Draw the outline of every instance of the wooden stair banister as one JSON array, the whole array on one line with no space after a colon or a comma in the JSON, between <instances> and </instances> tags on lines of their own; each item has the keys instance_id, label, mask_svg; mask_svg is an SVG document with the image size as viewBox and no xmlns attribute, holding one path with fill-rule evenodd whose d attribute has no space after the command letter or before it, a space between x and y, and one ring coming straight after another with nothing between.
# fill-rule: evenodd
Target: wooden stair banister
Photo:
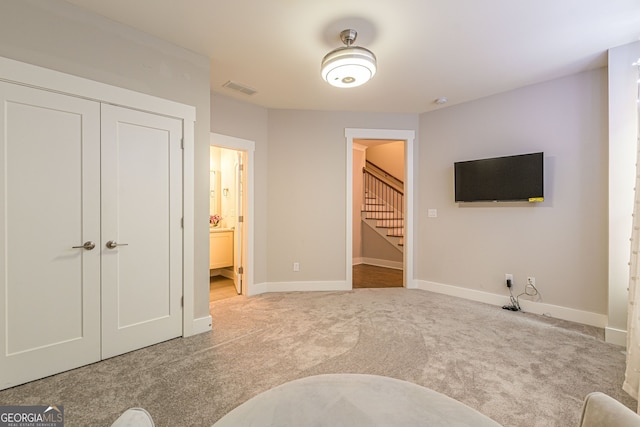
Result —
<instances>
[{"instance_id":1,"label":"wooden stair banister","mask_svg":"<svg viewBox=\"0 0 640 427\"><path fill-rule=\"evenodd\" d=\"M363 198L364 202L363 221L373 228L389 242L402 250L404 238L404 185L402 181L394 177L371 162L367 162L367 166L363 168Z\"/></svg>"}]
</instances>

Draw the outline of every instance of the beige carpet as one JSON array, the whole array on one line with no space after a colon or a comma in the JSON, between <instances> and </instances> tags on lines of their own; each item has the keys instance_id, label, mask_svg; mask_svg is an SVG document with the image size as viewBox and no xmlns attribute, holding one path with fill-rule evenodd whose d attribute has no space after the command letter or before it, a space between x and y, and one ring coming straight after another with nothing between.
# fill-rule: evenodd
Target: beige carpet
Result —
<instances>
[{"instance_id":1,"label":"beige carpet","mask_svg":"<svg viewBox=\"0 0 640 427\"><path fill-rule=\"evenodd\" d=\"M259 393L294 379L329 373L358 373L388 376L425 386L462 402L506 426L577 426L583 398L591 391L602 391L633 407L636 403L621 390L624 368L622 348L604 343L601 330L528 314L510 312L496 307L417 290L391 289L362 289L346 292L268 294L250 298L240 296L211 303L215 331L186 339L174 340L12 389L0 392L0 404L64 404L68 426L106 426L128 407L139 406L148 409L158 426L209 426L235 407Z\"/></svg>"}]
</instances>

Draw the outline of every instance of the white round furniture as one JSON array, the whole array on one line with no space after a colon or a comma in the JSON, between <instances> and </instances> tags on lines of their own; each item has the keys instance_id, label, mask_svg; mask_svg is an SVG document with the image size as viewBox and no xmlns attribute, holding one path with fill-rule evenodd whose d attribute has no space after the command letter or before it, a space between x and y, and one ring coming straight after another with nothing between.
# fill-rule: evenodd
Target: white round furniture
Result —
<instances>
[{"instance_id":1,"label":"white round furniture","mask_svg":"<svg viewBox=\"0 0 640 427\"><path fill-rule=\"evenodd\" d=\"M294 426L337 427L341 426L358 427L394 426L501 427L499 424L464 404L435 391L412 383L387 377L357 374L329 374L309 377L289 382L259 394L236 408L215 423L213 427L238 427Z\"/></svg>"}]
</instances>

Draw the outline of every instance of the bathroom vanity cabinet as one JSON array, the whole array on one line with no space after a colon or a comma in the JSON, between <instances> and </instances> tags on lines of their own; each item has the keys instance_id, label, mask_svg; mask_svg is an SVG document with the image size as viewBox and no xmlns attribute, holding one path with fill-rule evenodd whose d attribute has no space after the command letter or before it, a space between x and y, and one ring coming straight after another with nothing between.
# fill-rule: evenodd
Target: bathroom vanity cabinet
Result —
<instances>
[{"instance_id":1,"label":"bathroom vanity cabinet","mask_svg":"<svg viewBox=\"0 0 640 427\"><path fill-rule=\"evenodd\" d=\"M210 269L216 269L228 267L233 267L233 257L234 253L233 249L234 237L234 229L226 229L210 228Z\"/></svg>"}]
</instances>

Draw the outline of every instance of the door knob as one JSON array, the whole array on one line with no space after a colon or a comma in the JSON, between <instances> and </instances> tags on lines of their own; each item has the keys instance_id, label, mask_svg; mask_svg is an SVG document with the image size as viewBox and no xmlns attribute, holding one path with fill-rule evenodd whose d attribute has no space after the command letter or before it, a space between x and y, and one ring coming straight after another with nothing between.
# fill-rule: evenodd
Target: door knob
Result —
<instances>
[{"instance_id":1,"label":"door knob","mask_svg":"<svg viewBox=\"0 0 640 427\"><path fill-rule=\"evenodd\" d=\"M80 248L88 250L91 250L95 248L95 243L91 242L92 241L88 241L83 244L84 245L78 246L74 246L71 248Z\"/></svg>"},{"instance_id":2,"label":"door knob","mask_svg":"<svg viewBox=\"0 0 640 427\"><path fill-rule=\"evenodd\" d=\"M106 243L106 247L110 249L113 249L119 246L126 246L129 244L123 243L118 243L115 241L110 240Z\"/></svg>"}]
</instances>

